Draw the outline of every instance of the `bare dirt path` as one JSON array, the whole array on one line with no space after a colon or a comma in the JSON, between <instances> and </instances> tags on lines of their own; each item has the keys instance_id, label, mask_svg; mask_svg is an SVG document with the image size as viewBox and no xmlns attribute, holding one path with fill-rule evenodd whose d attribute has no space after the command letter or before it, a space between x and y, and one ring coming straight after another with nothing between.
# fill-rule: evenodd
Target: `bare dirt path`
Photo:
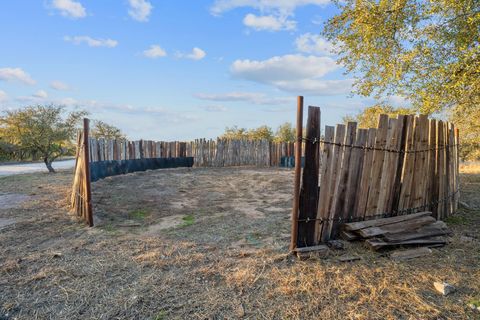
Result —
<instances>
[{"instance_id":1,"label":"bare dirt path","mask_svg":"<svg viewBox=\"0 0 480 320\"><path fill-rule=\"evenodd\" d=\"M357 244L350 245L346 252L360 256L361 260L350 263L340 263L337 259L343 252L334 252L328 259L299 261L287 256L292 171L276 169L198 169L194 168L151 171L109 178L93 184L98 227L88 228L67 215L66 201L72 177L71 171L52 175L41 173L0 177L0 195L21 195L29 199L0 209L0 219L15 219L15 223L0 229L0 319L311 319L475 319L479 314L469 309L468 302L480 301L480 201L480 170L463 175L463 199L469 206L447 222L453 231L449 245L435 250L432 255L406 262L395 262L380 254L373 253ZM453 284L458 290L445 298L434 291L432 282L441 280Z\"/></svg>"},{"instance_id":2,"label":"bare dirt path","mask_svg":"<svg viewBox=\"0 0 480 320\"><path fill-rule=\"evenodd\" d=\"M48 171L44 163L38 162L34 163L10 164L0 164L0 176L6 176L19 174L39 172L46 172ZM56 161L52 164L55 170L61 170L73 168L75 164L75 160L66 160Z\"/></svg>"}]
</instances>

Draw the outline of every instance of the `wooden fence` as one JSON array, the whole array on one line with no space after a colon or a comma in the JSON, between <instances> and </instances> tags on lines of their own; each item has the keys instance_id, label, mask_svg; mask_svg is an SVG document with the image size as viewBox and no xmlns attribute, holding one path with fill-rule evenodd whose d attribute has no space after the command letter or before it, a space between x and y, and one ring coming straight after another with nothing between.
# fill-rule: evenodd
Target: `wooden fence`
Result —
<instances>
[{"instance_id":1,"label":"wooden fence","mask_svg":"<svg viewBox=\"0 0 480 320\"><path fill-rule=\"evenodd\" d=\"M189 142L182 142L176 141L172 142L141 140L134 141L122 140L111 140L97 139L89 138L89 153L91 162L118 160L126 160L160 158L170 158L193 157L195 166L200 167L256 166L259 167L280 166L282 157L293 157L294 142L273 142L266 140L233 140L221 139L213 140L199 139Z\"/></svg>"},{"instance_id":2,"label":"wooden fence","mask_svg":"<svg viewBox=\"0 0 480 320\"><path fill-rule=\"evenodd\" d=\"M309 107L305 141L305 165L303 171L300 191L295 196L292 215L295 230L292 234L292 248L316 245L338 237L341 225L345 222L366 220L429 210L438 219L443 219L457 210L459 195L459 134L452 123L431 119L424 115L400 115L395 118L390 118L386 115L379 115L378 127L366 129L357 128L357 122L325 127L324 136L320 137L320 110L316 107Z\"/></svg>"}]
</instances>

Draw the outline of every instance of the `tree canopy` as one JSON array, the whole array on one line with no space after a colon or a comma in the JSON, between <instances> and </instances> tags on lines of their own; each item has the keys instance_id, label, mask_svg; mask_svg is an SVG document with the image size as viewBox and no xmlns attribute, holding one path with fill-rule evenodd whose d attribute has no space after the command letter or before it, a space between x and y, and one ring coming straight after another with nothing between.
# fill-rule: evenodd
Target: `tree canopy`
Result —
<instances>
[{"instance_id":1,"label":"tree canopy","mask_svg":"<svg viewBox=\"0 0 480 320\"><path fill-rule=\"evenodd\" d=\"M37 105L11 111L6 111L4 116L0 116L0 136L3 144L20 150L39 155L42 159L50 172L54 172L52 162L59 157L67 154L75 146L71 143L75 136L79 122L87 113L84 111L75 111L65 114L64 107L54 106L47 106Z\"/></svg>"},{"instance_id":2,"label":"tree canopy","mask_svg":"<svg viewBox=\"0 0 480 320\"><path fill-rule=\"evenodd\" d=\"M97 139L101 138L109 140L124 140L126 137L124 133L118 128L112 125L111 125L99 120L95 120L94 123L93 128L91 128L90 132L90 136L93 138L97 138Z\"/></svg>"},{"instance_id":3,"label":"tree canopy","mask_svg":"<svg viewBox=\"0 0 480 320\"><path fill-rule=\"evenodd\" d=\"M265 139L270 141L285 142L293 142L295 138L295 130L290 123L286 122L278 127L274 134L272 129L265 125L259 126L261 127L251 129L241 128L237 126L229 127L226 128L224 133L219 137L225 139L243 139L256 140Z\"/></svg>"},{"instance_id":4,"label":"tree canopy","mask_svg":"<svg viewBox=\"0 0 480 320\"><path fill-rule=\"evenodd\" d=\"M477 107L480 103L480 0L440 0L436 1L404 0L335 0L341 12L329 20L325 26L324 35L338 47L339 61L348 71L356 74L355 91L363 96L397 94L407 97L417 109L424 113L430 113L452 107L459 109Z\"/></svg>"},{"instance_id":5,"label":"tree canopy","mask_svg":"<svg viewBox=\"0 0 480 320\"><path fill-rule=\"evenodd\" d=\"M390 117L394 117L399 114L406 115L412 114L415 112L409 108L396 108L391 106L379 105L374 105L366 108L357 114L352 116L353 115L345 116L343 119L344 122L353 121L357 122L360 128L373 128L377 127L378 120L379 114L386 114Z\"/></svg>"}]
</instances>

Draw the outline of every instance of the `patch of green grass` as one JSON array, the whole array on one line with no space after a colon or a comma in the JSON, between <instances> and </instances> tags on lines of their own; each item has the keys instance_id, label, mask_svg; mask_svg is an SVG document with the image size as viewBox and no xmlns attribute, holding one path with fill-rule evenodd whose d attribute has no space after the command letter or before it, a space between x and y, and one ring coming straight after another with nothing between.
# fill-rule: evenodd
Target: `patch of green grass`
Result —
<instances>
[{"instance_id":1,"label":"patch of green grass","mask_svg":"<svg viewBox=\"0 0 480 320\"><path fill-rule=\"evenodd\" d=\"M155 320L162 320L166 319L166 313L163 309L162 311L158 312L154 319Z\"/></svg>"},{"instance_id":2,"label":"patch of green grass","mask_svg":"<svg viewBox=\"0 0 480 320\"><path fill-rule=\"evenodd\" d=\"M468 223L468 219L463 216L458 215L454 215L444 219L444 223L445 222L450 225L463 225Z\"/></svg>"},{"instance_id":3,"label":"patch of green grass","mask_svg":"<svg viewBox=\"0 0 480 320\"><path fill-rule=\"evenodd\" d=\"M195 219L193 215L192 214L188 214L190 215L187 215L182 218L183 222L181 226L184 227L190 226L194 224L195 223Z\"/></svg>"},{"instance_id":4,"label":"patch of green grass","mask_svg":"<svg viewBox=\"0 0 480 320\"><path fill-rule=\"evenodd\" d=\"M148 211L143 209L136 209L138 210L134 210L129 213L129 218L136 220L143 220L148 215Z\"/></svg>"},{"instance_id":5,"label":"patch of green grass","mask_svg":"<svg viewBox=\"0 0 480 320\"><path fill-rule=\"evenodd\" d=\"M472 304L476 306L474 307L478 307L476 308L480 307L480 300L478 299L473 299L471 300L470 300L466 303L468 304Z\"/></svg>"},{"instance_id":6,"label":"patch of green grass","mask_svg":"<svg viewBox=\"0 0 480 320\"><path fill-rule=\"evenodd\" d=\"M118 231L113 224L109 223L103 226L100 227L108 233L112 235L116 235L118 232Z\"/></svg>"}]
</instances>

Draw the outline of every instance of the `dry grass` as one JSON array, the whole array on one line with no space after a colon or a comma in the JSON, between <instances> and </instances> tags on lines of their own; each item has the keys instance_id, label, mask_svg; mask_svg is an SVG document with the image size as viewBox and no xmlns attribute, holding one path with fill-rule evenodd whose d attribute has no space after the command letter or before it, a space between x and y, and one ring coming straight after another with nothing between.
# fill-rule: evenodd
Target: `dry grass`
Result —
<instances>
[{"instance_id":1,"label":"dry grass","mask_svg":"<svg viewBox=\"0 0 480 320\"><path fill-rule=\"evenodd\" d=\"M287 255L291 184L291 172L283 170L219 169L176 169L134 174L106 179L94 184L95 209L101 220L99 227L88 229L67 215L65 207L71 176L65 172L54 175L39 174L0 178L0 193L20 193L32 196L31 200L16 208L0 209L0 218L15 218L18 222L0 232L0 319L330 319L479 319L480 315L467 307L467 302L480 299L480 197L480 173L469 170L462 177L462 199L470 208L462 210L448 222L454 232L447 247L435 249L433 255L406 262L394 262L384 255L370 252L360 244L348 244L347 253L360 256L362 260L341 264L336 258L345 252L333 252L327 259L299 261ZM438 295L433 289L433 281L446 281L456 286L457 292L446 297ZM167 228L159 228L158 224L172 218L179 223ZM129 220L135 222L135 226L121 227Z\"/></svg>"}]
</instances>

